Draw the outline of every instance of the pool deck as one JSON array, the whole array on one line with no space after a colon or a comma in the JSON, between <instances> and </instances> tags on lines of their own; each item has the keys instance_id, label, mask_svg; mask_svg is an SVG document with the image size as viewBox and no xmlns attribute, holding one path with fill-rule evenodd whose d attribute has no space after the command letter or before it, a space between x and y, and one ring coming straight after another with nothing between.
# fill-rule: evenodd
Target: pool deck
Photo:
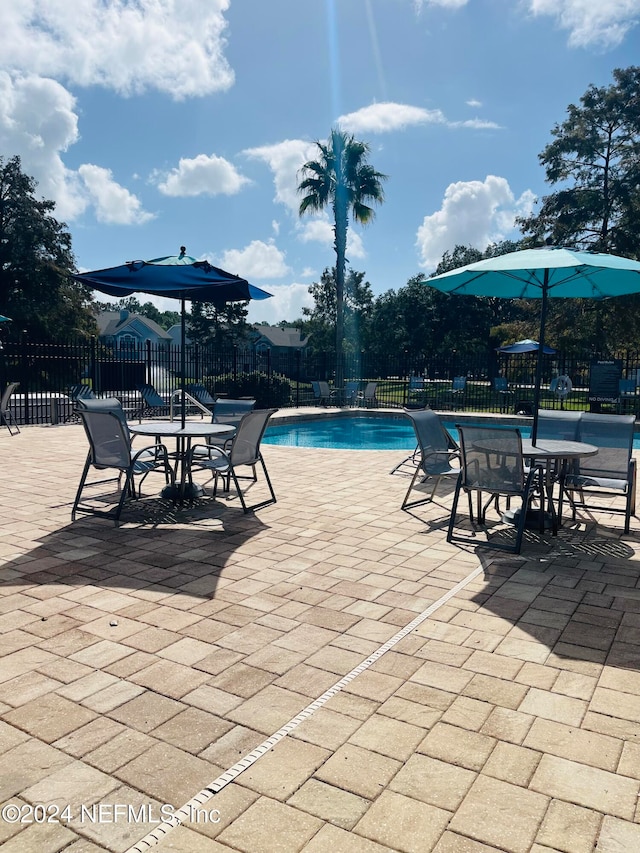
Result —
<instances>
[{"instance_id":1,"label":"pool deck","mask_svg":"<svg viewBox=\"0 0 640 853\"><path fill-rule=\"evenodd\" d=\"M122 526L86 516L72 524L69 513L88 446L81 425L27 427L15 438L0 429L4 497L0 523L0 752L2 756L0 842L3 853L142 853L148 850L176 853L546 853L631 853L640 847L640 522L623 535L623 516L602 514L566 521L558 537L528 533L520 557L479 547L471 536L464 548L444 541L451 492L407 514L399 509L408 478L388 473L405 454L401 451L347 451L265 446L265 458L279 502L245 517L233 495L180 508L151 497L124 510ZM27 822L36 803L47 805L49 822ZM180 811L181 821L169 819L165 803Z\"/></svg>"}]
</instances>

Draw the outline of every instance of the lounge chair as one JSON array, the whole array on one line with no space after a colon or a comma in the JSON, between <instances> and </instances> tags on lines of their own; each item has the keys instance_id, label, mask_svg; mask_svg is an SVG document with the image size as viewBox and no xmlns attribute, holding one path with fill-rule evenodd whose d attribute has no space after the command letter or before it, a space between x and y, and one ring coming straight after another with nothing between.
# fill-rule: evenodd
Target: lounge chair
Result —
<instances>
[{"instance_id":1,"label":"lounge chair","mask_svg":"<svg viewBox=\"0 0 640 853\"><path fill-rule=\"evenodd\" d=\"M276 502L276 498L260 448L260 444L269 419L278 409L266 409L247 412L241 420L228 450L210 445L197 445L192 448L190 459L190 469L208 470L214 479L213 496L216 495L218 476L226 480L226 488L228 492L232 479L245 514ZM252 481L257 482L256 466L260 462L269 491L270 497L248 506L240 485L237 469L243 466L250 466L253 472Z\"/></svg>"},{"instance_id":2,"label":"lounge chair","mask_svg":"<svg viewBox=\"0 0 640 853\"><path fill-rule=\"evenodd\" d=\"M148 384L138 385L137 389L140 393L142 398L142 402L136 414L140 421L143 417L168 416L171 411L170 405L163 399L152 385Z\"/></svg>"},{"instance_id":3,"label":"lounge chair","mask_svg":"<svg viewBox=\"0 0 640 853\"><path fill-rule=\"evenodd\" d=\"M133 452L125 414L119 401L113 397L97 400L86 399L81 401L77 411L82 421L89 443L89 450L72 509L72 521L80 513L112 518L117 527L126 498L136 496L135 476L139 476L138 495L143 481L150 472L159 471L163 473L167 484L175 482L166 447L159 443ZM80 502L85 488L103 484L116 480L121 492L114 510L108 511ZM117 476L87 483L88 474L92 467L100 471L112 469L118 472Z\"/></svg>"},{"instance_id":4,"label":"lounge chair","mask_svg":"<svg viewBox=\"0 0 640 853\"><path fill-rule=\"evenodd\" d=\"M440 480L447 477L458 477L460 470L459 460L460 456L458 447L442 424L438 415L429 409L414 411L405 411L406 416L412 421L417 441L417 448L412 457L408 457L402 464L413 458L416 464L414 473L400 508L404 510L432 501ZM419 477L421 484L433 479L433 487L429 496L409 502L410 495Z\"/></svg>"},{"instance_id":5,"label":"lounge chair","mask_svg":"<svg viewBox=\"0 0 640 853\"><path fill-rule=\"evenodd\" d=\"M19 434L20 430L18 426L15 418L10 408L10 400L15 390L19 386L19 382L13 382L8 384L4 391L0 400L0 425L6 426L12 436Z\"/></svg>"},{"instance_id":6,"label":"lounge chair","mask_svg":"<svg viewBox=\"0 0 640 853\"><path fill-rule=\"evenodd\" d=\"M215 401L204 385L197 383L193 383L186 386L185 391L192 397L209 410L212 412Z\"/></svg>"},{"instance_id":7,"label":"lounge chair","mask_svg":"<svg viewBox=\"0 0 640 853\"><path fill-rule=\"evenodd\" d=\"M468 542L468 538L454 537L454 530L460 493L464 490L468 497L470 521L474 524L472 493L477 494L477 525L484 525L487 508L501 496L508 498L521 497L522 507L517 518L516 540L514 544L492 541L480 543L486 546L516 553L520 553L529 502L535 491L543 495L543 470L539 465L533 465L527 474L525 470L520 430L513 428L466 426L456 425L460 436L461 458L461 469L455 491L447 535L447 542L458 541ZM490 496L483 505L482 494Z\"/></svg>"}]
</instances>

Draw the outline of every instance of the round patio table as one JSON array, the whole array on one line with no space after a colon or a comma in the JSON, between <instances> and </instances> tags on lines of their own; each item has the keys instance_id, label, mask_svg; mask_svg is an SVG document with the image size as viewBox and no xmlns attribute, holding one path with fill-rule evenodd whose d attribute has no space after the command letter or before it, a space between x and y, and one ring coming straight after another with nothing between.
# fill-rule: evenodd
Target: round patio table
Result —
<instances>
[{"instance_id":1,"label":"round patio table","mask_svg":"<svg viewBox=\"0 0 640 853\"><path fill-rule=\"evenodd\" d=\"M176 439L175 465L176 485L167 485L162 491L162 497L178 502L200 498L204 493L204 488L192 481L188 462L193 439L227 435L230 437L236 429L235 425L197 422L187 422L183 427L180 421L159 421L128 426L130 431L133 435L154 436L158 441L172 437Z\"/></svg>"},{"instance_id":2,"label":"round patio table","mask_svg":"<svg viewBox=\"0 0 640 853\"><path fill-rule=\"evenodd\" d=\"M551 516L550 520L545 516L542 522L544 527L551 527L554 536L561 523L560 510L556 511L553 499L553 487L556 481L560 484L558 489L562 490L568 462L577 458L593 456L598 453L598 447L584 442L568 440L544 439L538 439L535 447L530 439L522 439L522 449L524 458L544 463L544 478L547 503L551 510ZM540 512L536 510L529 510L527 514L527 526L533 528L541 528ZM558 507L562 506L559 501Z\"/></svg>"}]
</instances>

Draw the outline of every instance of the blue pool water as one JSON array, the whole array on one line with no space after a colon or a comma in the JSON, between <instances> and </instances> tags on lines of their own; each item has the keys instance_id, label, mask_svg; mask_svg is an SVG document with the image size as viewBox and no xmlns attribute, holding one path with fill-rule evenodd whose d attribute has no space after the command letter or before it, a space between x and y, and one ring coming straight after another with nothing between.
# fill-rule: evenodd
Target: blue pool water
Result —
<instances>
[{"instance_id":1,"label":"blue pool water","mask_svg":"<svg viewBox=\"0 0 640 853\"><path fill-rule=\"evenodd\" d=\"M284 424L272 424L266 429L263 443L287 446L344 449L381 450L412 450L416 443L415 434L411 423L405 416L371 417L355 417L327 418ZM458 436L454 423L443 422L456 441ZM526 438L530 433L529 428L523 428L522 433Z\"/></svg>"}]
</instances>

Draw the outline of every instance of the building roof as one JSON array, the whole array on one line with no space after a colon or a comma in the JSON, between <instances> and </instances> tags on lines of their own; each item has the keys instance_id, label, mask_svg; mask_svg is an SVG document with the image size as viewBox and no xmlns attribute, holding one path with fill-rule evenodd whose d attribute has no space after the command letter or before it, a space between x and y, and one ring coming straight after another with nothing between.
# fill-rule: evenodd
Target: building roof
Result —
<instances>
[{"instance_id":1,"label":"building roof","mask_svg":"<svg viewBox=\"0 0 640 853\"><path fill-rule=\"evenodd\" d=\"M163 340L171 340L171 336L160 326L154 321L142 315L122 311L116 312L104 311L97 315L97 321L99 336L104 337L112 337L124 331L130 331L135 334L133 330L128 328L134 324L141 325L147 328L152 335Z\"/></svg>"},{"instance_id":2,"label":"building roof","mask_svg":"<svg viewBox=\"0 0 640 853\"><path fill-rule=\"evenodd\" d=\"M308 337L302 339L301 334L299 329L291 327L279 328L281 327L266 325L260 325L255 327L255 331L258 338L262 337L267 339L272 346L299 348L306 346L309 339Z\"/></svg>"}]
</instances>

